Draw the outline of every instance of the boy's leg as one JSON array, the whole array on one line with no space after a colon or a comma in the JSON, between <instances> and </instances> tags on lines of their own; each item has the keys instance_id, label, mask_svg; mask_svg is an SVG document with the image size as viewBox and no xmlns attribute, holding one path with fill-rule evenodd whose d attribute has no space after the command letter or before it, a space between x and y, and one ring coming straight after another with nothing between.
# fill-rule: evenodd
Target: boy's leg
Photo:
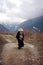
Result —
<instances>
[{"instance_id":1,"label":"boy's leg","mask_svg":"<svg viewBox=\"0 0 43 65\"><path fill-rule=\"evenodd\" d=\"M21 49L20 41L18 41L18 49Z\"/></svg>"}]
</instances>

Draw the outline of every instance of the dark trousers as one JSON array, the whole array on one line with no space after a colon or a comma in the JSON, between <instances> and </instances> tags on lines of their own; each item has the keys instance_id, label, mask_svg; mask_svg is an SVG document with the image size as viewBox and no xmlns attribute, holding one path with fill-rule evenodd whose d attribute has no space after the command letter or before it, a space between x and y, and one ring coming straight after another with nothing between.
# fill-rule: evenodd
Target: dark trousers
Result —
<instances>
[{"instance_id":1,"label":"dark trousers","mask_svg":"<svg viewBox=\"0 0 43 65\"><path fill-rule=\"evenodd\" d=\"M18 40L18 44L19 48L24 47L24 43L23 40Z\"/></svg>"}]
</instances>

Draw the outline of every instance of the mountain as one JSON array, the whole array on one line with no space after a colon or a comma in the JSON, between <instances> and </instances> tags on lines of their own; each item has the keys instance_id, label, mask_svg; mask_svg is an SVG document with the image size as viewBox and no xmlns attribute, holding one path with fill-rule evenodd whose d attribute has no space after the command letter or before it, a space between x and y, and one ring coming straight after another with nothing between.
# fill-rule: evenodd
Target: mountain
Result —
<instances>
[{"instance_id":1,"label":"mountain","mask_svg":"<svg viewBox=\"0 0 43 65\"><path fill-rule=\"evenodd\" d=\"M32 19L25 21L18 26L19 27L23 27L21 28L26 29L33 30L43 32L43 16L42 16Z\"/></svg>"},{"instance_id":2,"label":"mountain","mask_svg":"<svg viewBox=\"0 0 43 65\"><path fill-rule=\"evenodd\" d=\"M9 30L9 32L15 32L17 28L18 24L12 23L2 23L3 26Z\"/></svg>"},{"instance_id":3,"label":"mountain","mask_svg":"<svg viewBox=\"0 0 43 65\"><path fill-rule=\"evenodd\" d=\"M20 24L14 23L4 23L0 24L0 30L4 31L8 31L9 29L9 32L13 32L17 31L18 28L22 27L24 29L33 30L34 31L43 32L43 16L39 16L41 17L34 18L29 20L27 20Z\"/></svg>"},{"instance_id":4,"label":"mountain","mask_svg":"<svg viewBox=\"0 0 43 65\"><path fill-rule=\"evenodd\" d=\"M7 32L10 31L1 24L0 25L0 32Z\"/></svg>"}]
</instances>

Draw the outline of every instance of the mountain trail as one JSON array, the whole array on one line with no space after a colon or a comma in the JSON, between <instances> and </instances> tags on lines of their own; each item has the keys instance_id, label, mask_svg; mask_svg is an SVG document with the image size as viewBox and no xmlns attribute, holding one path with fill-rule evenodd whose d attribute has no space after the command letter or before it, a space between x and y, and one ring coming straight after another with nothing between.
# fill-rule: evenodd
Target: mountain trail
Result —
<instances>
[{"instance_id":1,"label":"mountain trail","mask_svg":"<svg viewBox=\"0 0 43 65\"><path fill-rule=\"evenodd\" d=\"M2 65L40 65L39 61L40 62L39 60L39 56L37 48L33 45L28 43L23 42L25 43L23 44L25 44L23 48L19 49L18 48L18 43L9 43L4 45L3 50L1 55L2 57ZM9 40L8 39L8 41L9 41Z\"/></svg>"}]
</instances>

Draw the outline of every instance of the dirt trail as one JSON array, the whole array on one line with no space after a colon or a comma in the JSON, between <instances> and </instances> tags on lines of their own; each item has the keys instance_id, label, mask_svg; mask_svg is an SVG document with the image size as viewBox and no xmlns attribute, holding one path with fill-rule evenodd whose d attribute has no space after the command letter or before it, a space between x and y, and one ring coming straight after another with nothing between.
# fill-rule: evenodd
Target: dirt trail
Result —
<instances>
[{"instance_id":1,"label":"dirt trail","mask_svg":"<svg viewBox=\"0 0 43 65\"><path fill-rule=\"evenodd\" d=\"M39 61L40 63L39 59L39 56L37 48L33 45L28 43L25 43L24 48L23 48L19 50L18 47L17 43L10 43L12 42L9 43L4 45L3 50L1 55L2 57L2 65L40 65ZM9 40L8 39L8 41L9 41Z\"/></svg>"}]
</instances>

